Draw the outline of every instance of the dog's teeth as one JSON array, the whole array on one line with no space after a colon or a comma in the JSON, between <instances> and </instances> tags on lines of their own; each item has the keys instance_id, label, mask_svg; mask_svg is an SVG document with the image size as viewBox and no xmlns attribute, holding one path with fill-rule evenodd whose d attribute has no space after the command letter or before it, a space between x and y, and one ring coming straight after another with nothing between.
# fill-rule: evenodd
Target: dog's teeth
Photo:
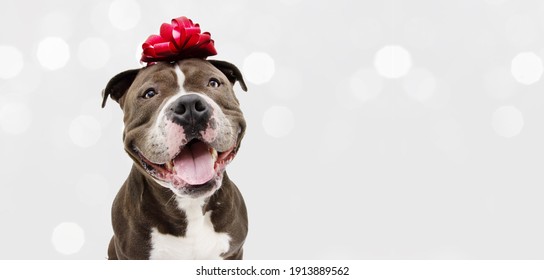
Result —
<instances>
[{"instance_id":1,"label":"dog's teeth","mask_svg":"<svg viewBox=\"0 0 544 280\"><path fill-rule=\"evenodd\" d=\"M215 162L217 160L218 154L217 150L213 149L215 148L210 148L210 152L212 156L213 161Z\"/></svg>"},{"instance_id":2,"label":"dog's teeth","mask_svg":"<svg viewBox=\"0 0 544 280\"><path fill-rule=\"evenodd\" d=\"M166 163L166 167L168 171L172 171L173 167L173 161L169 161Z\"/></svg>"}]
</instances>

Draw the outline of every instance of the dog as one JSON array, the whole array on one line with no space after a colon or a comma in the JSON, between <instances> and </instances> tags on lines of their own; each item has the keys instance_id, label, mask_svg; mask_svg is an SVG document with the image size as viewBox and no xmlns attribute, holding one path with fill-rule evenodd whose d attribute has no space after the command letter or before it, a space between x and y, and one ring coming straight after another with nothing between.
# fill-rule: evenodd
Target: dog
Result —
<instances>
[{"instance_id":1,"label":"dog","mask_svg":"<svg viewBox=\"0 0 544 280\"><path fill-rule=\"evenodd\" d=\"M239 190L227 175L225 168L233 159L238 151L246 129L246 123L233 87L237 81L243 90L248 91L241 73L236 66L228 62L203 58L189 58L171 62L160 61L142 68L125 71L113 77L103 91L102 108L109 97L119 103L124 115L123 141L125 150L133 161L132 169L115 198L112 207L112 222L114 234L108 246L108 259L242 259L244 242L248 231L248 220L246 206Z\"/></svg>"}]
</instances>

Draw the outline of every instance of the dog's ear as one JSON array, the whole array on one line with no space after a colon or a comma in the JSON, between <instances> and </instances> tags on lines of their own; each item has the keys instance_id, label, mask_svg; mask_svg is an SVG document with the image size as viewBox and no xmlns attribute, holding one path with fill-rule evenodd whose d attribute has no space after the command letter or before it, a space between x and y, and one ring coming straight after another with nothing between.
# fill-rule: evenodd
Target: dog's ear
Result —
<instances>
[{"instance_id":1,"label":"dog's ear","mask_svg":"<svg viewBox=\"0 0 544 280\"><path fill-rule=\"evenodd\" d=\"M120 98L124 95L133 82L140 70L141 69L134 69L132 70L128 70L120 73L113 77L108 83L106 87L102 92L103 101L102 102L102 108L104 108L109 95L114 100L118 102Z\"/></svg>"},{"instance_id":2,"label":"dog's ear","mask_svg":"<svg viewBox=\"0 0 544 280\"><path fill-rule=\"evenodd\" d=\"M221 71L228 78L230 82L234 85L237 80L239 82L242 89L247 92L247 87L244 81L242 74L238 68L234 65L230 63L225 61L213 60L206 60L209 62Z\"/></svg>"}]
</instances>

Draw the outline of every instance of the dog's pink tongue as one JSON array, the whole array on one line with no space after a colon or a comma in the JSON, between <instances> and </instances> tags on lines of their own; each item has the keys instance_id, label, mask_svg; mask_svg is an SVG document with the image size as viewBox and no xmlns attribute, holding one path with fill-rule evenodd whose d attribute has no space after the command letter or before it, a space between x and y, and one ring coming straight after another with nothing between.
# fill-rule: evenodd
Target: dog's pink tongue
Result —
<instances>
[{"instance_id":1,"label":"dog's pink tongue","mask_svg":"<svg viewBox=\"0 0 544 280\"><path fill-rule=\"evenodd\" d=\"M214 162L206 144L201 142L195 142L191 146L183 148L179 155L178 155L174 161L174 167L177 174L179 176L187 183L191 185L200 185L205 183L212 179L214 175Z\"/></svg>"}]
</instances>

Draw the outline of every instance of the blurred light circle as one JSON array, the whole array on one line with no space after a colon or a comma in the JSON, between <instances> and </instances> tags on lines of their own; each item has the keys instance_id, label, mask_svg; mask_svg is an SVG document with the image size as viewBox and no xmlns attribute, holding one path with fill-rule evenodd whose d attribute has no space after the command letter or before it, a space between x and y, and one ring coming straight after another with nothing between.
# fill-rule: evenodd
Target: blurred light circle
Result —
<instances>
[{"instance_id":1,"label":"blurred light circle","mask_svg":"<svg viewBox=\"0 0 544 280\"><path fill-rule=\"evenodd\" d=\"M84 231L78 224L70 222L63 222L55 227L52 233L51 241L56 251L60 253L65 255L69 255L74 254L80 251L83 246L85 242L85 235Z\"/></svg>"},{"instance_id":2,"label":"blurred light circle","mask_svg":"<svg viewBox=\"0 0 544 280\"><path fill-rule=\"evenodd\" d=\"M83 174L78 181L76 185L76 190L78 198L80 201L88 205L93 206L110 203L109 202L110 187L108 182L104 176L100 174Z\"/></svg>"},{"instance_id":3,"label":"blurred light circle","mask_svg":"<svg viewBox=\"0 0 544 280\"><path fill-rule=\"evenodd\" d=\"M101 134L102 128L98 120L93 117L89 115L80 115L71 122L69 129L69 134L70 138L74 144L80 147L90 147L96 144L100 138Z\"/></svg>"},{"instance_id":4,"label":"blurred light circle","mask_svg":"<svg viewBox=\"0 0 544 280\"><path fill-rule=\"evenodd\" d=\"M540 80L544 69L543 67L541 58L533 52L521 52L515 56L512 60L511 65L511 73L516 81L522 84L529 85L535 83Z\"/></svg>"},{"instance_id":5,"label":"blurred light circle","mask_svg":"<svg viewBox=\"0 0 544 280\"><path fill-rule=\"evenodd\" d=\"M70 58L70 52L69 45L62 38L58 37L47 37L41 41L38 45L37 53L37 57L40 64L45 68L49 70L56 70L61 68L66 65Z\"/></svg>"},{"instance_id":6,"label":"blurred light circle","mask_svg":"<svg viewBox=\"0 0 544 280\"><path fill-rule=\"evenodd\" d=\"M262 124L264 129L267 134L273 137L277 138L281 138L287 136L293 130L294 126L294 116L292 112L289 108L282 106L273 106L268 109L264 112Z\"/></svg>"},{"instance_id":7,"label":"blurred light circle","mask_svg":"<svg viewBox=\"0 0 544 280\"><path fill-rule=\"evenodd\" d=\"M371 100L377 97L381 92L383 88L383 78L377 73L375 69L371 68L362 68L352 74L349 80L349 86L351 94L358 99L364 102Z\"/></svg>"},{"instance_id":8,"label":"blurred light circle","mask_svg":"<svg viewBox=\"0 0 544 280\"><path fill-rule=\"evenodd\" d=\"M24 64L22 52L16 48L12 46L4 45L0 45L0 79L10 79L15 77L21 73Z\"/></svg>"},{"instance_id":9,"label":"blurred light circle","mask_svg":"<svg viewBox=\"0 0 544 280\"><path fill-rule=\"evenodd\" d=\"M412 66L412 61L410 53L402 46L394 45L386 45L377 52L374 59L374 65L379 74L384 77L392 79L399 78L407 74Z\"/></svg>"},{"instance_id":10,"label":"blurred light circle","mask_svg":"<svg viewBox=\"0 0 544 280\"><path fill-rule=\"evenodd\" d=\"M91 37L82 41L79 46L78 53L78 58L83 67L93 70L101 68L106 65L110 57L110 49L108 45L104 40L100 38Z\"/></svg>"},{"instance_id":11,"label":"blurred light circle","mask_svg":"<svg viewBox=\"0 0 544 280\"><path fill-rule=\"evenodd\" d=\"M524 121L522 113L514 106L502 106L495 110L492 116L492 126L497 134L503 137L510 138L519 135L524 125Z\"/></svg>"},{"instance_id":12,"label":"blurred light circle","mask_svg":"<svg viewBox=\"0 0 544 280\"><path fill-rule=\"evenodd\" d=\"M115 28L125 31L133 28L137 25L141 18L141 12L140 5L136 1L130 0L116 0L111 3L108 15L110 21Z\"/></svg>"},{"instance_id":13,"label":"blurred light circle","mask_svg":"<svg viewBox=\"0 0 544 280\"><path fill-rule=\"evenodd\" d=\"M32 112L29 108L25 103L17 102L7 102L0 107L0 127L5 133L10 134L17 135L26 132L30 125L32 121Z\"/></svg>"},{"instance_id":14,"label":"blurred light circle","mask_svg":"<svg viewBox=\"0 0 544 280\"><path fill-rule=\"evenodd\" d=\"M270 81L274 75L275 69L275 65L274 61L271 56L266 53L262 52L254 52L247 56L244 60L243 67L244 77L250 82L258 85L263 84Z\"/></svg>"},{"instance_id":15,"label":"blurred light circle","mask_svg":"<svg viewBox=\"0 0 544 280\"><path fill-rule=\"evenodd\" d=\"M413 68L403 79L403 87L407 95L418 101L423 102L429 100L433 95L435 91L437 82L434 76L431 72L426 69L420 68Z\"/></svg>"}]
</instances>

